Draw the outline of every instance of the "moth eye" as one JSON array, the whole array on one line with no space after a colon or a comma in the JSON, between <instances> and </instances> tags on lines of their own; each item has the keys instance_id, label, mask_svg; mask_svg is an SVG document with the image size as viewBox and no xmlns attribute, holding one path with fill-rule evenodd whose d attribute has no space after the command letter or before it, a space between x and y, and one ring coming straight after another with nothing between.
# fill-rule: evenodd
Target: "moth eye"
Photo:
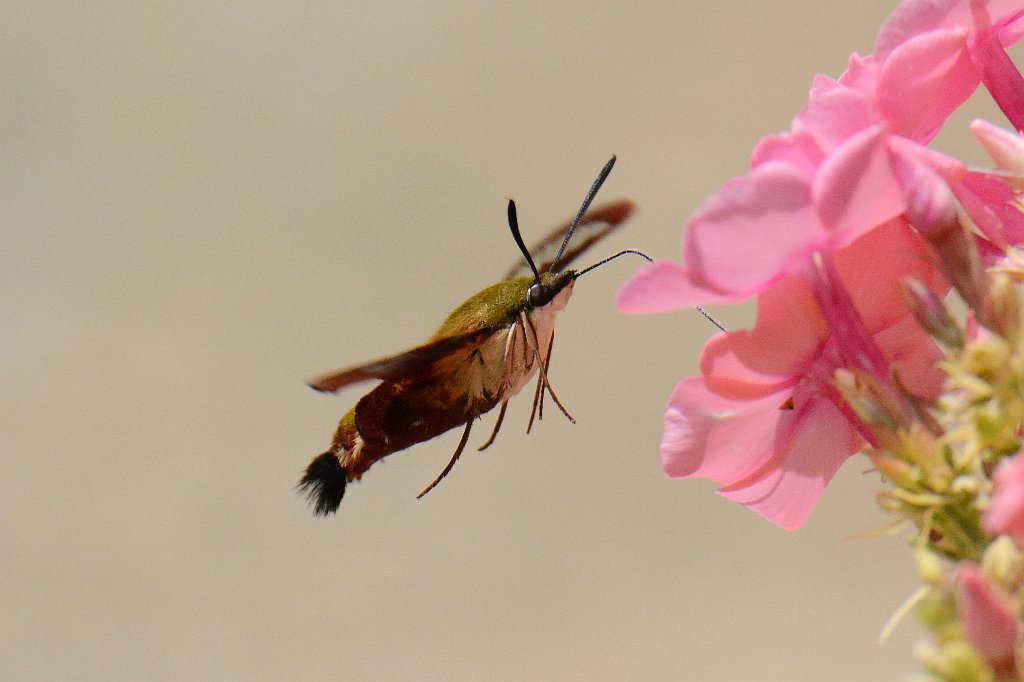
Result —
<instances>
[{"instance_id":1,"label":"moth eye","mask_svg":"<svg viewBox=\"0 0 1024 682\"><path fill-rule=\"evenodd\" d=\"M548 288L539 283L534 283L528 290L527 296L530 307L539 307L545 305L549 302L550 296Z\"/></svg>"}]
</instances>

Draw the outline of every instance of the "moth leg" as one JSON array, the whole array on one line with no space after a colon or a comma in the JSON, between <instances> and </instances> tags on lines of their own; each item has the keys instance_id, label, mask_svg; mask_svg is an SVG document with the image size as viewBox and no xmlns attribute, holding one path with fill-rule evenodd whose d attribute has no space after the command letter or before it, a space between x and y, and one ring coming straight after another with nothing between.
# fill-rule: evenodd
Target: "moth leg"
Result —
<instances>
[{"instance_id":1,"label":"moth leg","mask_svg":"<svg viewBox=\"0 0 1024 682\"><path fill-rule=\"evenodd\" d=\"M477 448L478 451L483 451L493 443L499 431L507 409L508 399L502 402L494 427L491 434L485 443Z\"/></svg>"},{"instance_id":2,"label":"moth leg","mask_svg":"<svg viewBox=\"0 0 1024 682\"><path fill-rule=\"evenodd\" d=\"M571 423L575 424L576 422L574 418L568 412L555 393L548 379L544 363L540 363L540 373L541 373L544 386L557 406L563 414Z\"/></svg>"},{"instance_id":3,"label":"moth leg","mask_svg":"<svg viewBox=\"0 0 1024 682\"><path fill-rule=\"evenodd\" d=\"M531 432L535 419L542 419L543 409L543 375L539 374L534 393L530 416L526 431L527 435ZM533 331L533 346L537 348L539 343L535 329L528 317L524 314L520 314L524 337L524 366L529 364L529 359L528 355L530 342L530 338L526 329Z\"/></svg>"},{"instance_id":4,"label":"moth leg","mask_svg":"<svg viewBox=\"0 0 1024 682\"><path fill-rule=\"evenodd\" d=\"M527 435L531 432L532 426L538 413L538 406L542 403L543 391L543 379L541 375L538 375L538 378L532 405L531 412L526 431Z\"/></svg>"},{"instance_id":5,"label":"moth leg","mask_svg":"<svg viewBox=\"0 0 1024 682\"><path fill-rule=\"evenodd\" d=\"M463 451L467 443L471 429L472 423L472 418L466 421L466 426L459 444L450 461L440 474L435 478L433 482L417 495L417 499L421 498L433 489L451 470Z\"/></svg>"},{"instance_id":6,"label":"moth leg","mask_svg":"<svg viewBox=\"0 0 1024 682\"><path fill-rule=\"evenodd\" d=\"M542 361L539 350L539 341L533 324L525 314L520 314L524 321L524 326L528 326L533 333L534 344L534 353L538 361L539 371L538 390L540 397L535 403L542 401L543 389L546 389L557 406L563 414L571 423L576 424L575 420L560 401L553 390L547 375L547 362ZM549 347L548 360L550 360L550 351L553 345L554 331L549 342ZM530 424L532 426L532 414Z\"/></svg>"},{"instance_id":7,"label":"moth leg","mask_svg":"<svg viewBox=\"0 0 1024 682\"><path fill-rule=\"evenodd\" d=\"M553 343L555 332L553 328L550 337L545 361L543 365L545 380L546 382L546 370L550 367L552 348L553 350ZM541 391L538 409L538 420L543 420L544 396L543 391Z\"/></svg>"}]
</instances>

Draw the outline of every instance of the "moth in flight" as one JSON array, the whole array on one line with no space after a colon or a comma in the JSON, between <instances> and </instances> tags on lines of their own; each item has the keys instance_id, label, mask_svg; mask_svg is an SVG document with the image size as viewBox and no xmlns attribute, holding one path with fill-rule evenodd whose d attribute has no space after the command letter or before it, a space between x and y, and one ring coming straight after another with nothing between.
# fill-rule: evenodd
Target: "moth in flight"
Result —
<instances>
[{"instance_id":1,"label":"moth in flight","mask_svg":"<svg viewBox=\"0 0 1024 682\"><path fill-rule=\"evenodd\" d=\"M379 459L462 426L462 437L448 465L418 496L422 497L447 475L467 445L473 421L500 404L500 408L491 436L479 449L489 446L499 431L509 399L521 391L534 375L538 376L528 431L539 411L542 415L545 391L567 418L572 419L555 396L547 376L557 314L565 308L577 279L586 272L625 253L643 254L634 250L624 250L582 270L563 269L595 243L622 225L634 210L634 203L623 199L587 211L616 161L612 156L595 180L574 219L528 250L520 234L514 200L507 207L509 227L523 258L501 281L478 292L454 310L425 343L402 353L315 378L308 384L318 391L331 392L362 381L381 380L341 418L329 449L311 461L299 483L318 516L336 513L349 482L359 479Z\"/></svg>"}]
</instances>

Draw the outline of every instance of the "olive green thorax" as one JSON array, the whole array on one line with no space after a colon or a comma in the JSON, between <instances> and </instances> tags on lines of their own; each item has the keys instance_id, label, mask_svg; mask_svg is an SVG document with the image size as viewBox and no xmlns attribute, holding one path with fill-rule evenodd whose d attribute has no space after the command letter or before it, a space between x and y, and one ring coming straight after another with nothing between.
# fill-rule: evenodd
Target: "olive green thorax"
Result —
<instances>
[{"instance_id":1,"label":"olive green thorax","mask_svg":"<svg viewBox=\"0 0 1024 682\"><path fill-rule=\"evenodd\" d=\"M499 330L509 326L516 322L522 312L529 310L529 290L538 283L532 274L496 283L482 290L465 301L449 315L432 337L433 340L466 334L481 330ZM544 302L545 306L560 291L574 279L575 271L568 270L557 273L545 272L540 275L540 285L551 294Z\"/></svg>"}]
</instances>

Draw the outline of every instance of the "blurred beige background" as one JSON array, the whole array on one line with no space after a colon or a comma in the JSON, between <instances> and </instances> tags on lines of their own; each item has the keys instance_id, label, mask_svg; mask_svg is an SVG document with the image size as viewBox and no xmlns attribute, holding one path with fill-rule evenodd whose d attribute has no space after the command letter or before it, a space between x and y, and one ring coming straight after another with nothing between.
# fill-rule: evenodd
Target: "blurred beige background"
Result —
<instances>
[{"instance_id":1,"label":"blurred beige background","mask_svg":"<svg viewBox=\"0 0 1024 682\"><path fill-rule=\"evenodd\" d=\"M685 217L727 178L743 172L756 139L784 127L803 103L814 71L839 75L851 50L867 52L894 2L544 2L515 3L125 3L3 2L0 6L0 443L4 465L0 483L0 678L8 680L389 679L896 680L917 669L910 650L919 633L907 622L880 648L878 631L916 585L904 539L853 541L849 536L886 522L872 501L879 483L862 457L848 463L805 528L789 534L713 494L712 484L664 480L658 462L661 413L674 381L695 369L700 346L713 330L692 311L644 319L619 316L611 304L617 288L639 263L624 259L581 281L561 322L551 381L578 421L574 427L553 413L527 438L528 396L513 403L498 443L483 455L469 450L444 484L420 502L414 496L446 463L459 438L455 432L391 458L350 488L337 517L316 520L292 488L305 465L327 446L337 419L362 393L320 396L302 383L312 375L400 350L424 339L454 305L494 280L518 255L505 227L505 200L514 195L528 242L573 213L600 166L613 151L620 160L601 196L631 196L642 209L629 227L594 251L593 258L630 246L676 258ZM966 113L939 140L941 148L981 161L963 130ZM750 310L719 310L724 323L744 325Z\"/></svg>"}]
</instances>

